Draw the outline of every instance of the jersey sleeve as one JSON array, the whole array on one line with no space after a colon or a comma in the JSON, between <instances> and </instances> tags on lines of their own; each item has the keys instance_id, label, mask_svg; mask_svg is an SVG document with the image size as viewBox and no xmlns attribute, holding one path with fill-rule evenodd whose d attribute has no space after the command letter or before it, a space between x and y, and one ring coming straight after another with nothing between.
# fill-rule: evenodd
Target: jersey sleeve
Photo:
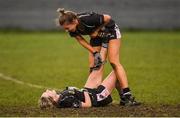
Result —
<instances>
[{"instance_id":1,"label":"jersey sleeve","mask_svg":"<svg viewBox=\"0 0 180 118\"><path fill-rule=\"evenodd\" d=\"M75 32L69 32L69 34L71 37L75 37L80 35L80 32L79 34L76 30Z\"/></svg>"},{"instance_id":2,"label":"jersey sleeve","mask_svg":"<svg viewBox=\"0 0 180 118\"><path fill-rule=\"evenodd\" d=\"M104 24L104 16L101 14L96 13L92 12L89 16L83 17L82 19L87 25L94 26L95 25L96 26L100 26Z\"/></svg>"}]
</instances>

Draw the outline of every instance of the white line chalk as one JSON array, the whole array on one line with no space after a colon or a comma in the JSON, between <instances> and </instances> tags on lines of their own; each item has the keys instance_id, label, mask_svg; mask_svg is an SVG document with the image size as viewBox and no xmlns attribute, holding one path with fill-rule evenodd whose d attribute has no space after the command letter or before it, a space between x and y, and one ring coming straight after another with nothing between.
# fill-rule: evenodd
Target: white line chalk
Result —
<instances>
[{"instance_id":1,"label":"white line chalk","mask_svg":"<svg viewBox=\"0 0 180 118\"><path fill-rule=\"evenodd\" d=\"M47 87L39 85L37 85L25 82L18 80L9 76L3 75L5 74L0 73L0 79L2 79L12 81L18 84L24 85L34 88L43 89L47 89L52 87ZM60 89L54 88L52 89L58 90Z\"/></svg>"}]
</instances>

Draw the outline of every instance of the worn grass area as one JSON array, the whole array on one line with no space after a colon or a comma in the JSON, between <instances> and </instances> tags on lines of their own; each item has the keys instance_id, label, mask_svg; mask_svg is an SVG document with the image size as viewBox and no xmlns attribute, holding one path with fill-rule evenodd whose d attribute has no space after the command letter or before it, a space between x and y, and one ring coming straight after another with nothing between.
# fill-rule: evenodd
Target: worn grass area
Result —
<instances>
[{"instance_id":1,"label":"worn grass area","mask_svg":"<svg viewBox=\"0 0 180 118\"><path fill-rule=\"evenodd\" d=\"M117 116L126 117L138 117L149 116L157 117L161 116L165 117L170 116L179 117L180 115L179 111L180 107L180 106L176 105L152 105L154 106L148 105L143 105L136 107L123 107L116 104L117 105L110 105L105 107L91 108L85 108L75 109L71 108L61 109L56 109L58 108L52 109L40 110L39 108L35 107L14 106L10 108L4 107L0 112L0 116L21 116L25 117L30 116L49 116L53 117L51 116L57 117L55 116L64 117L85 117L89 116L94 117L119 117Z\"/></svg>"},{"instance_id":2,"label":"worn grass area","mask_svg":"<svg viewBox=\"0 0 180 118\"><path fill-rule=\"evenodd\" d=\"M88 55L87 51L80 46L77 42L69 37L66 33L50 32L0 32L0 73L4 74L25 82L55 88L63 88L66 86L73 86L82 87L86 80L88 73L88 60L87 62ZM138 100L142 101L145 105L141 109L145 108L154 110L161 109L161 106L166 105L171 109L172 113L168 114L162 112L157 116L173 116L173 113L176 112L176 116L180 116L179 110L180 92L180 85L179 87L180 79L180 32L124 32L123 35L121 51L121 62L127 71L129 83L133 93ZM39 97L43 91L43 89L30 88L29 86L20 85L10 81L4 80L0 77L0 89L1 93L0 98L0 116L54 116L49 112L43 112L39 114L40 111L37 107L37 102ZM82 116L105 116L103 115L98 115L96 111L104 113L110 109L108 106L104 108L92 108L93 110L87 110L85 115L79 115ZM106 63L105 76L111 71L110 65ZM78 110L72 110L72 112L67 113L67 116L76 116ZM113 95L114 100L119 101L118 96L114 90ZM125 109L116 105L111 109ZM131 116L128 113L124 115L119 114L113 116ZM156 116L152 114L143 115L144 111L141 116ZM95 112L96 115L91 115L91 112ZM60 112L66 113L62 109ZM141 115L132 115L136 117ZM27 111L26 115L22 114ZM18 110L23 112L20 112L16 113ZM55 115L60 115L61 113Z\"/></svg>"}]
</instances>

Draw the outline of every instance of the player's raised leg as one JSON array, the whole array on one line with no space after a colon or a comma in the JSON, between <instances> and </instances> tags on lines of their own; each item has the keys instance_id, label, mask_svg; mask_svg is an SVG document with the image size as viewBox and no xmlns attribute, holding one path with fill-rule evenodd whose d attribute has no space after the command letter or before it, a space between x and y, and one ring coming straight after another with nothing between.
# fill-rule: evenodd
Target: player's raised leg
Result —
<instances>
[{"instance_id":1,"label":"player's raised leg","mask_svg":"<svg viewBox=\"0 0 180 118\"><path fill-rule=\"evenodd\" d=\"M94 70L90 73L88 78L84 87L92 88L96 88L98 86L102 83L103 71L104 65L103 65L99 68L101 69L95 70ZM106 59L107 55L107 48L101 47L101 51L100 52L102 59L103 63Z\"/></svg>"}]
</instances>

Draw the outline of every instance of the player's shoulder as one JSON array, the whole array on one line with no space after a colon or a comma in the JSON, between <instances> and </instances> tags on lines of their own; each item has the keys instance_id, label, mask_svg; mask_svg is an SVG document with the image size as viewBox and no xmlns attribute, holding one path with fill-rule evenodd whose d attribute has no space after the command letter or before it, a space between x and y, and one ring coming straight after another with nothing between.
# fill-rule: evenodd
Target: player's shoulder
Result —
<instances>
[{"instance_id":1,"label":"player's shoulder","mask_svg":"<svg viewBox=\"0 0 180 118\"><path fill-rule=\"evenodd\" d=\"M94 14L96 13L92 11L87 11L89 12L82 12L77 14L78 18L85 18L93 15Z\"/></svg>"},{"instance_id":2,"label":"player's shoulder","mask_svg":"<svg viewBox=\"0 0 180 118\"><path fill-rule=\"evenodd\" d=\"M97 17L98 19L100 15L98 13L91 11L90 12L86 12L80 13L78 15L79 20L85 24L88 25L93 25L92 22L92 21L97 20Z\"/></svg>"}]
</instances>

